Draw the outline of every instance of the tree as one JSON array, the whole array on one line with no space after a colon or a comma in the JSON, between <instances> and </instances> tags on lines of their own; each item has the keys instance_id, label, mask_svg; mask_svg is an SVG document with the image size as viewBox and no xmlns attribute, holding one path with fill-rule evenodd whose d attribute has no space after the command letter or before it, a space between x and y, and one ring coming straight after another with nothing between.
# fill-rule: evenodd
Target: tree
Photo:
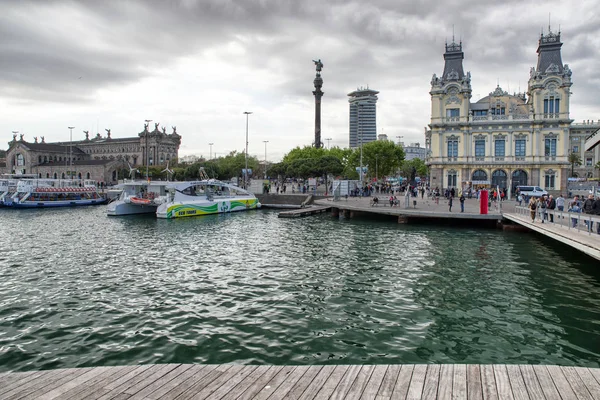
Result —
<instances>
[{"instance_id":1,"label":"tree","mask_svg":"<svg viewBox=\"0 0 600 400\"><path fill-rule=\"evenodd\" d=\"M570 152L568 159L569 163L571 163L572 167L571 177L575 176L574 175L574 169L575 165L581 165L581 158L579 155L579 154L572 152L571 154Z\"/></svg>"},{"instance_id":2,"label":"tree","mask_svg":"<svg viewBox=\"0 0 600 400\"><path fill-rule=\"evenodd\" d=\"M374 141L362 145L362 154L363 152L362 163L363 167L368 166L367 175L372 178L379 176L387 176L395 174L404 159L404 152L403 148L392 141ZM349 177L354 179L359 178L359 174L356 169L360 167L360 147L353 150L345 169L344 174Z\"/></svg>"}]
</instances>

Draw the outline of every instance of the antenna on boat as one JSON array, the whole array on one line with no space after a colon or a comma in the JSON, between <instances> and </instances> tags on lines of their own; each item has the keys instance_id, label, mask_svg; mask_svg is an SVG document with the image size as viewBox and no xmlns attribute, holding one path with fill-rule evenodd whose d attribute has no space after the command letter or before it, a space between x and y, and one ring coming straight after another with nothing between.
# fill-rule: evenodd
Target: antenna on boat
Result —
<instances>
[{"instance_id":1,"label":"antenna on boat","mask_svg":"<svg viewBox=\"0 0 600 400\"><path fill-rule=\"evenodd\" d=\"M160 172L167 172L167 181L169 181L169 175L173 176L172 175L175 173L170 169L169 168L169 161L167 161L167 165L165 169Z\"/></svg>"}]
</instances>

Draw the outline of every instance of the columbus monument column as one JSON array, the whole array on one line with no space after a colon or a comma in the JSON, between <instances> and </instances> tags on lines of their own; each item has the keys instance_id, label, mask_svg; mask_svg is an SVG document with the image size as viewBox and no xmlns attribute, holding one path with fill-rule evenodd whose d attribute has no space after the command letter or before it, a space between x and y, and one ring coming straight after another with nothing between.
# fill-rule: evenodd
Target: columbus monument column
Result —
<instances>
[{"instance_id":1,"label":"columbus monument column","mask_svg":"<svg viewBox=\"0 0 600 400\"><path fill-rule=\"evenodd\" d=\"M314 80L315 91L312 92L315 97L315 134L314 147L319 148L323 147L323 143L321 141L321 98L324 93L320 90L323 84L323 80L320 73L322 69L323 65L320 59L318 60L312 60L315 64L316 68L316 76Z\"/></svg>"}]
</instances>

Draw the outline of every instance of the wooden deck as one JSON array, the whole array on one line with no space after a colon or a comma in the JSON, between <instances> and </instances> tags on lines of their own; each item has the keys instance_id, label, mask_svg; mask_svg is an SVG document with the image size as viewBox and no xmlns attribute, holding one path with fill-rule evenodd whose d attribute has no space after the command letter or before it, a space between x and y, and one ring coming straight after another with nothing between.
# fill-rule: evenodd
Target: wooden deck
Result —
<instances>
[{"instance_id":1,"label":"wooden deck","mask_svg":"<svg viewBox=\"0 0 600 400\"><path fill-rule=\"evenodd\" d=\"M294 218L323 213L328 211L333 207L325 205L319 205L317 206L312 206L304 208L290 210L288 211L283 211L278 214L278 218Z\"/></svg>"},{"instance_id":2,"label":"wooden deck","mask_svg":"<svg viewBox=\"0 0 600 400\"><path fill-rule=\"evenodd\" d=\"M533 224L528 216L520 215L513 213L504 213L503 217L550 238L557 240L574 248L590 256L600 260L600 237L595 233L590 234L585 231L580 231L569 228L569 223L572 218L566 217L560 220L560 224L542 223L538 220ZM583 221L579 224L583 225Z\"/></svg>"},{"instance_id":3,"label":"wooden deck","mask_svg":"<svg viewBox=\"0 0 600 400\"><path fill-rule=\"evenodd\" d=\"M600 369L535 365L467 365L463 364L373 365L271 366L163 364L116 367L105 367L51 370L31 372L0 374L0 399L200 399L433 399L600 399Z\"/></svg>"}]
</instances>

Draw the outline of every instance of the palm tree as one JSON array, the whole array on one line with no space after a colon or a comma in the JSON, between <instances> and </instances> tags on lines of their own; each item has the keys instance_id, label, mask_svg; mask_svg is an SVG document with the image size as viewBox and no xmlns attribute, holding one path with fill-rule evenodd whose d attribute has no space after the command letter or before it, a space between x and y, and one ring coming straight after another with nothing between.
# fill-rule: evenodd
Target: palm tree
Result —
<instances>
[{"instance_id":1,"label":"palm tree","mask_svg":"<svg viewBox=\"0 0 600 400\"><path fill-rule=\"evenodd\" d=\"M571 163L572 167L571 177L575 176L574 175L574 169L575 165L581 165L581 158L579 155L579 154L573 152L569 154L568 161Z\"/></svg>"}]
</instances>

